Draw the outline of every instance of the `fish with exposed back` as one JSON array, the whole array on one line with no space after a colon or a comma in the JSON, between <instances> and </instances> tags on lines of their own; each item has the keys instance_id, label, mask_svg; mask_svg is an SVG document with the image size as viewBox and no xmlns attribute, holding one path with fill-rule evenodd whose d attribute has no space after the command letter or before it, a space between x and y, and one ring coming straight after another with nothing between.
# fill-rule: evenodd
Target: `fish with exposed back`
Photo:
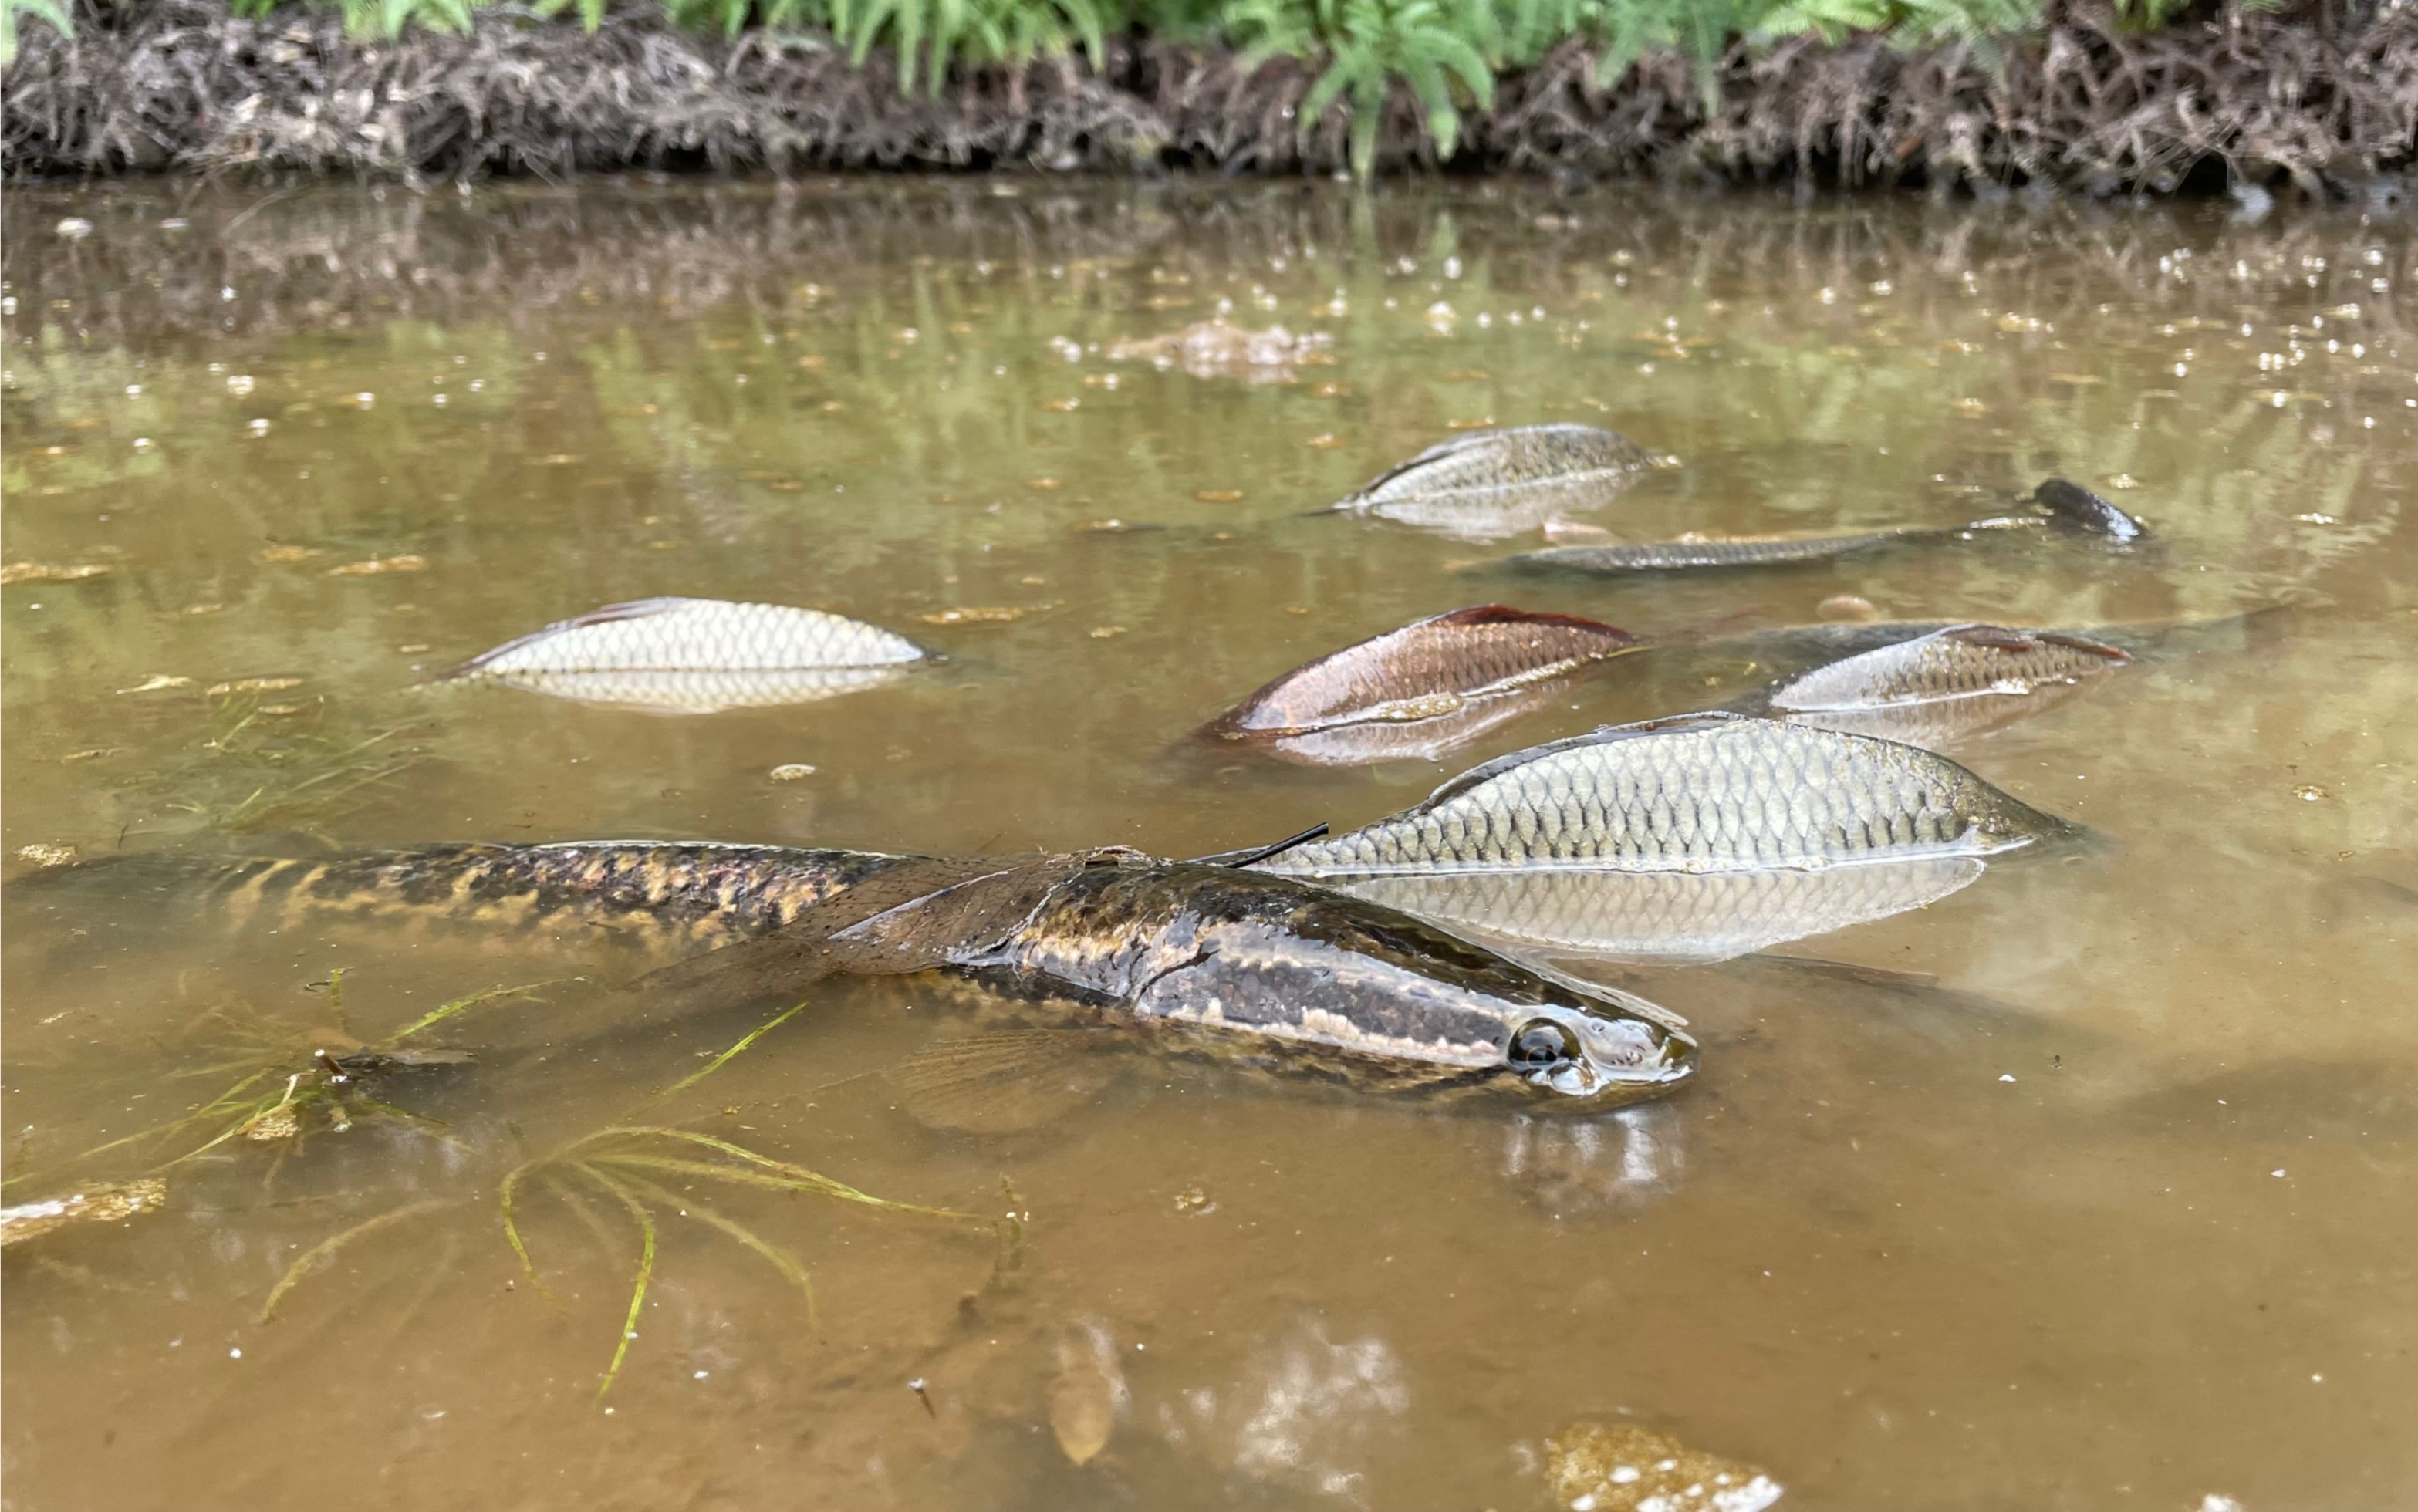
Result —
<instances>
[{"instance_id":1,"label":"fish with exposed back","mask_svg":"<svg viewBox=\"0 0 2418 1512\"><path fill-rule=\"evenodd\" d=\"M1760 698L1770 714L1797 723L1928 746L1980 733L2043 710L2131 662L2130 655L2111 645L2065 633L1970 624L1952 626L1821 665L1781 680Z\"/></svg>"},{"instance_id":2,"label":"fish with exposed back","mask_svg":"<svg viewBox=\"0 0 2418 1512\"><path fill-rule=\"evenodd\" d=\"M762 847L608 845L449 846L303 862L142 857L38 873L11 884L12 893L79 878L180 897L191 893L236 924L357 920L387 930L401 918L436 916L496 927L544 925L583 939L591 926L710 950L637 979L598 1026L623 1029L761 996L789 996L831 974L903 975L937 970L1100 1027L1155 1031L1144 1047L1364 1085L1454 1091L1509 1085L1557 1108L1602 1107L1669 1091L1692 1074L1695 1046L1676 1019L1640 999L1522 965L1405 914L1292 878L1112 849L1011 860L935 858Z\"/></svg>"},{"instance_id":3,"label":"fish with exposed back","mask_svg":"<svg viewBox=\"0 0 2418 1512\"><path fill-rule=\"evenodd\" d=\"M1722 535L1690 532L1667 542L1559 546L1513 556L1508 562L1520 570L1602 574L1780 567L1831 560L1906 544L2021 537L2047 530L2096 537L2117 549L2127 549L2147 535L2142 524L2105 500L2064 480L2048 479L2030 496L2038 512L1995 516L1947 527L1899 526L1859 530L1797 534Z\"/></svg>"},{"instance_id":4,"label":"fish with exposed back","mask_svg":"<svg viewBox=\"0 0 2418 1512\"><path fill-rule=\"evenodd\" d=\"M1528 697L1590 663L1635 649L1640 638L1593 620L1485 604L1438 615L1344 648L1277 678L1206 726L1204 733L1223 741L1253 743L1289 759L1318 765L1347 765L1402 756L1433 757L1526 710L1537 700Z\"/></svg>"},{"instance_id":5,"label":"fish with exposed back","mask_svg":"<svg viewBox=\"0 0 2418 1512\"><path fill-rule=\"evenodd\" d=\"M472 658L445 675L448 680L495 682L563 698L665 713L694 713L807 702L888 683L928 654L910 640L876 626L825 612L784 605L664 597L610 605L541 629Z\"/></svg>"},{"instance_id":6,"label":"fish with exposed back","mask_svg":"<svg viewBox=\"0 0 2418 1512\"><path fill-rule=\"evenodd\" d=\"M1716 712L1615 726L1506 756L1452 779L1418 806L1342 835L1293 848L1259 864L1270 870L1320 877L1554 868L1706 873L1829 866L1934 856L1983 855L2082 833L2076 826L2029 808L1944 756L1879 740Z\"/></svg>"},{"instance_id":7,"label":"fish with exposed back","mask_svg":"<svg viewBox=\"0 0 2418 1512\"><path fill-rule=\"evenodd\" d=\"M1430 448L1332 505L1333 512L1362 513L1474 542L1502 540L1539 527L1564 512L1599 508L1641 475L1665 462L1622 435L1591 426L1559 423L1466 432Z\"/></svg>"}]
</instances>

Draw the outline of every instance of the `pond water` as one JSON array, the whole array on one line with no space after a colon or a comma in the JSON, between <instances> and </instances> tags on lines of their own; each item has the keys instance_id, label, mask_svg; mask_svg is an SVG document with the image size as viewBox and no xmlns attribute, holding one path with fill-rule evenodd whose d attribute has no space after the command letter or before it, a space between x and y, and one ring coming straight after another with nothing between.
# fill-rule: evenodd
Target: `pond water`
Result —
<instances>
[{"instance_id":1,"label":"pond water","mask_svg":"<svg viewBox=\"0 0 2418 1512\"><path fill-rule=\"evenodd\" d=\"M881 1075L962 1013L961 994L921 978L841 985L687 1088L762 1012L612 1034L604 992L644 962L608 932L327 923L231 934L159 894L7 893L6 1126L10 1203L137 1177L203 1144L341 1031L367 1042L481 987L551 982L427 1034L479 1060L377 1083L400 1112L262 1124L168 1168L162 1210L46 1233L7 1254L5 1472L18 1507L1551 1506L1548 1440L1575 1423L1635 1423L1773 1478L1798 1507L2386 1507L2418 1499L2418 543L2402 518L2418 461L2418 251L2409 226L2322 211L2239 225L2220 209L1699 198L1477 182L1400 189L866 179L778 185L628 180L435 192L154 184L12 191L6 264L6 559L49 567L5 591L5 847L20 878L54 848L293 854L431 841L696 837L961 854L1121 844L1184 857L1379 817L1478 759L1591 727L1720 702L1757 672L1740 639L1856 594L1891 618L2202 627L2082 695L1951 751L1999 787L2105 837L2079 856L2001 866L1931 906L1782 948L1821 961L1653 967L1622 979L1694 1021L1704 1074L1669 1099L1575 1121L1147 1067L1006 1129L935 1127ZM1486 564L1545 539L1465 540L1313 510L1462 427L1599 423L1678 459L1584 520L1626 538L1967 520L2058 473L2147 517L2160 547L2137 556L1930 547L1780 573L1615 581L1503 576ZM1318 769L1196 744L1190 732L1286 667L1424 615L1498 600L1696 647L1631 654L1445 757ZM793 707L669 718L428 678L549 620L660 593L818 606L905 633L948 660L887 687ZM653 1135L645 1203L542 1169L513 1200L534 1282L507 1241L497 1190L513 1168L609 1127L698 1134L959 1222L668 1167L721 1149ZM1333 337L1290 369L1193 373L1110 352L1217 315ZM212 1119L94 1154L258 1075Z\"/></svg>"}]
</instances>

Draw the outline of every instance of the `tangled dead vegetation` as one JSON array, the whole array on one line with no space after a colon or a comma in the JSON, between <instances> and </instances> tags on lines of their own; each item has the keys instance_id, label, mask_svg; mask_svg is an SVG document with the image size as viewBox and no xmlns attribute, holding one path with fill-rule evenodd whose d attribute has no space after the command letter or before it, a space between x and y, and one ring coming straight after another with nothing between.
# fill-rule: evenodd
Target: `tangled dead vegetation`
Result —
<instances>
[{"instance_id":1,"label":"tangled dead vegetation","mask_svg":"<svg viewBox=\"0 0 2418 1512\"><path fill-rule=\"evenodd\" d=\"M1232 53L1129 38L1111 42L1100 70L1070 59L960 72L937 98L901 91L890 59L859 66L814 37L754 31L730 40L669 28L655 15L625 10L593 33L507 7L481 10L465 35L413 31L389 43L350 38L336 17L286 11L261 22L235 18L220 0L166 0L126 18L90 17L72 40L37 27L6 76L1 160L11 176L253 168L426 178L640 166L1127 169L1193 166L1273 174L1336 172L1347 162L1348 108L1339 102L1305 130L1295 119L1315 70L1291 58L1248 65ZM1472 113L1451 166L1726 180L2051 187L2094 192L2289 181L2311 192L2393 194L2418 159L2418 7L2394 3L2355 23L2329 23L2334 11L2225 13L2218 21L2142 34L2125 31L2104 4L2054 5L2043 28L2003 47L1900 52L1875 37L1731 50L1710 108L1686 58L1651 53L1607 88L1595 85L1589 50L1574 39L1501 83L1492 110ZM1436 164L1416 101L1398 86L1378 136L1381 168Z\"/></svg>"}]
</instances>

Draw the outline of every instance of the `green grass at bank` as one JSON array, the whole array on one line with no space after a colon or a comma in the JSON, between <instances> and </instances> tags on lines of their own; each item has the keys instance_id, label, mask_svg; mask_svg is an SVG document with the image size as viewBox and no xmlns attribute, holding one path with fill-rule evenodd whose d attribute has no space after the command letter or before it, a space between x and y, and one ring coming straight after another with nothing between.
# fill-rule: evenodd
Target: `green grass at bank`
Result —
<instances>
[{"instance_id":1,"label":"green grass at bank","mask_svg":"<svg viewBox=\"0 0 2418 1512\"><path fill-rule=\"evenodd\" d=\"M1530 66L1573 38L1592 53L1596 82L1608 86L1649 50L1687 55L1709 99L1717 88L1717 65L1736 43L1763 47L1811 35L1832 44L1858 33L1876 34L1907 50L1969 43L1987 66L2007 39L2043 26L2047 0L660 0L667 23L681 28L733 36L753 29L841 49L861 65L879 48L894 53L901 88L938 93L955 69L1024 65L1079 55L1101 65L1112 37L1137 35L1232 50L1247 63L1295 58L1317 71L1299 114L1305 132L1339 99L1350 110L1352 164L1365 177L1373 162L1384 101L1398 82L1415 96L1441 157L1453 153L1464 110L1490 106L1498 75ZM489 0L300 0L309 8L342 11L347 31L364 39L391 38L410 26L462 32ZM29 18L69 31L72 0L0 0L0 65L14 59L19 24ZM2110 0L2120 20L2146 30L2179 22L2208 0ZM591 30L603 23L607 0L533 0L539 15L573 17ZM281 0L231 0L237 16L262 18L281 9Z\"/></svg>"}]
</instances>

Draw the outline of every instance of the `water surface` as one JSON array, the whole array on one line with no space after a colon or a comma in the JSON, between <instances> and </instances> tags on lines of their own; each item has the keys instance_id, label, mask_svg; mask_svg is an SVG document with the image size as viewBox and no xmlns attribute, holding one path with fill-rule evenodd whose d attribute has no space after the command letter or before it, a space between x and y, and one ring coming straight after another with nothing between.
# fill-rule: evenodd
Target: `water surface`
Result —
<instances>
[{"instance_id":1,"label":"water surface","mask_svg":"<svg viewBox=\"0 0 2418 1512\"><path fill-rule=\"evenodd\" d=\"M345 1029L368 1040L476 987L583 976L458 1021L476 1069L387 1089L413 1115L224 1144L171 1170L167 1211L12 1247L7 1262L5 1467L23 1507L1544 1506L1544 1440L1575 1420L1634 1420L1773 1474L1803 1507L2392 1506L2418 1499L2418 1022L2409 1000L2418 939L2418 552L2401 518L2418 449L2410 227L2327 213L2230 225L2214 210L1675 199L1489 184L1396 190L867 180L773 185L616 181L436 194L138 186L12 192L6 265L6 559L107 572L5 591L6 846L285 851L454 839L704 837L958 853L1121 843L1180 857L1380 817L1487 755L1733 695L1757 670L1719 654L1626 656L1447 758L1324 771L1189 744L1188 732L1286 667L1421 616L1494 599L1663 637L1747 635L1852 593L1891 616L2062 625L2210 620L2219 628L1955 754L2021 800L2104 833L2088 855L2001 866L1928 908L1786 947L1864 973L1749 961L1631 977L1702 1030L1706 1075L1674 1100L1589 1121L1542 1121L1152 1070L1006 1133L931 1127L882 1076L962 1007L927 982L837 986L694 1089L641 1107L761 1021L746 1014L643 1035L574 1033L635 954L616 942L318 927L235 941L140 898L7 908L8 1200L141 1172L200 1137L77 1159L308 1049L341 966ZM1679 459L1588 520L1624 537L1963 521L2062 473L2149 518L2157 553L1919 551L1778 573L1604 584L1489 575L1539 533L1481 543L1309 512L1461 426L1602 423ZM425 680L487 646L604 603L672 593L816 605L907 633L948 660L893 686L806 706L675 719ZM540 1289L506 1245L495 1195L507 1169L636 1111L901 1200L1020 1216L1020 1237L727 1184L666 1188L803 1261L817 1297L675 1199L620 1374L596 1400L629 1301L640 1230L594 1189L519 1204ZM1216 314L1333 336L1309 363L1251 382L1104 355ZM320 1262L258 1321L296 1260L358 1223L403 1212ZM1081 1466L1059 1446L1066 1420L1110 1427Z\"/></svg>"}]
</instances>

